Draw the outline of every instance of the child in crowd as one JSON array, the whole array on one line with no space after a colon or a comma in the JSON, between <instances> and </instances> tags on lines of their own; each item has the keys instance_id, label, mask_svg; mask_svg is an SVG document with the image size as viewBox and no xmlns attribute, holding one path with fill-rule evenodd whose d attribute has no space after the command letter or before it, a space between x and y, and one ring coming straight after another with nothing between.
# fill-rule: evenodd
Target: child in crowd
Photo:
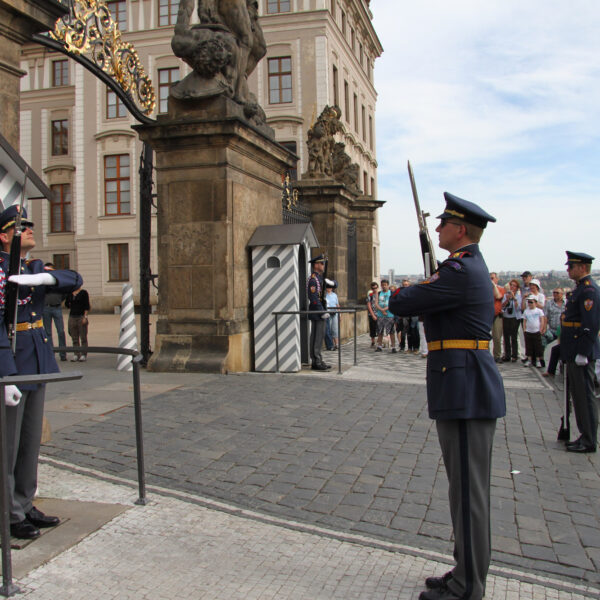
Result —
<instances>
[{"instance_id":1,"label":"child in crowd","mask_svg":"<svg viewBox=\"0 0 600 600\"><path fill-rule=\"evenodd\" d=\"M544 366L542 343L542 335L545 331L546 327L546 318L542 309L537 306L537 298L533 294L527 297L525 310L523 312L523 324L524 330L527 360L524 362L524 366L532 366L540 368Z\"/></svg>"}]
</instances>

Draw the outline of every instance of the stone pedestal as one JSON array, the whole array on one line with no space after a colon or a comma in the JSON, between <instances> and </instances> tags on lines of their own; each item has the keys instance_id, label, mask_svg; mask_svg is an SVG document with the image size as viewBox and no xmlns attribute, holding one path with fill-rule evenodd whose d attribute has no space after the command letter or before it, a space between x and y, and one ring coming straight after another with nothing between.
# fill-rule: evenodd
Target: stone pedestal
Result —
<instances>
[{"instance_id":1,"label":"stone pedestal","mask_svg":"<svg viewBox=\"0 0 600 600\"><path fill-rule=\"evenodd\" d=\"M21 51L24 44L30 42L32 34L47 31L53 29L56 20L68 12L68 8L60 4L55 0L0 0L0 78L2 82L0 89L0 114L2 118L0 126L2 134L14 148L19 148L20 96L20 79L25 73L20 69Z\"/></svg>"},{"instance_id":2,"label":"stone pedestal","mask_svg":"<svg viewBox=\"0 0 600 600\"><path fill-rule=\"evenodd\" d=\"M136 126L142 140L150 143L156 153L156 175L158 198L158 245L159 285L156 347L148 368L154 371L194 371L218 373L248 371L252 368L250 252L246 245L258 225L282 224L281 190L282 174L293 165L288 151L269 138L268 131L250 126L240 114L241 107L225 97L188 104L170 99L169 115L159 118L157 124Z\"/></svg>"},{"instance_id":3,"label":"stone pedestal","mask_svg":"<svg viewBox=\"0 0 600 600\"><path fill-rule=\"evenodd\" d=\"M361 310L357 319L357 329L359 333L367 331L368 322L364 300L372 280L377 274L373 274L373 237L375 222L375 211L385 203L352 192L346 186L331 179L316 179L304 178L296 183L302 203L311 210L311 221L320 245L318 252L326 252L328 256L328 276L337 279L338 285L337 294L341 305L346 307L355 305ZM340 339L350 339L354 334L354 325L352 315L346 314L340 318ZM348 246L353 239L353 248Z\"/></svg>"},{"instance_id":4,"label":"stone pedestal","mask_svg":"<svg viewBox=\"0 0 600 600\"><path fill-rule=\"evenodd\" d=\"M374 276L373 269L373 230L375 223L375 210L385 203L352 192L346 186L331 179L313 179L305 178L295 183L302 201L311 211L311 221L320 245L320 252L326 252L329 258L328 273L338 281L337 293L342 305L357 300L362 304L362 297L366 292ZM348 248L349 234L349 227L355 227L356 235L356 268L354 273L349 273L349 252L354 251ZM349 282L354 276L356 280L357 298L349 291Z\"/></svg>"}]
</instances>

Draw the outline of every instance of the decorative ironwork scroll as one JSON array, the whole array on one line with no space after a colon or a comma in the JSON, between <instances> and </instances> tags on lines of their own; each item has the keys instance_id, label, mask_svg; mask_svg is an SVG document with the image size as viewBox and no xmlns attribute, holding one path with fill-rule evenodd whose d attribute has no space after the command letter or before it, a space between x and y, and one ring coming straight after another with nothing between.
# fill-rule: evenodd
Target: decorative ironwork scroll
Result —
<instances>
[{"instance_id":1,"label":"decorative ironwork scroll","mask_svg":"<svg viewBox=\"0 0 600 600\"><path fill-rule=\"evenodd\" d=\"M156 101L155 93L150 79L146 74L133 45L122 40L120 31L105 3L98 0L70 0L70 13L57 21L54 31L50 32L50 37L63 44L67 53L74 55L89 54L93 62L96 66L115 80L124 92L130 96L143 114L148 115L153 111Z\"/></svg>"},{"instance_id":2,"label":"decorative ironwork scroll","mask_svg":"<svg viewBox=\"0 0 600 600\"><path fill-rule=\"evenodd\" d=\"M290 210L298 204L298 191L296 188L292 189L291 182L290 173L286 172L282 179L283 188L282 189L282 199L283 209Z\"/></svg>"}]
</instances>

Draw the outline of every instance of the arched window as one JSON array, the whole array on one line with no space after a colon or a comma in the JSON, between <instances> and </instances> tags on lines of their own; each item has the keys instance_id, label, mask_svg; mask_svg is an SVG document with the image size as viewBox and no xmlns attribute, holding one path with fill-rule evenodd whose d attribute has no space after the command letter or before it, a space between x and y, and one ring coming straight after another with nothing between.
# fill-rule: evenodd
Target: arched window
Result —
<instances>
[{"instance_id":1,"label":"arched window","mask_svg":"<svg viewBox=\"0 0 600 600\"><path fill-rule=\"evenodd\" d=\"M267 268L280 268L280 261L278 257L272 256L267 259Z\"/></svg>"}]
</instances>

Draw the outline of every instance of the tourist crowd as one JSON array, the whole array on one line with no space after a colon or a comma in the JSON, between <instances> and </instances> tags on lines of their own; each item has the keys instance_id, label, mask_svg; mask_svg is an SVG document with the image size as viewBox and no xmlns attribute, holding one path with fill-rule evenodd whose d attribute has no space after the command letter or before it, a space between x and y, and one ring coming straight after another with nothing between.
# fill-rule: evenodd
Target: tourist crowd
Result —
<instances>
[{"instance_id":1,"label":"tourist crowd","mask_svg":"<svg viewBox=\"0 0 600 600\"><path fill-rule=\"evenodd\" d=\"M491 271L490 278L493 286L495 315L493 320L491 350L497 363L521 360L524 365L545 368L544 351L547 345L559 338L561 317L565 309L567 290L557 286L547 297L538 279L529 271L525 271L520 276L521 280L514 278L504 285L500 284L497 273ZM381 280L381 289L377 282L373 281L366 300L369 318L371 345L378 352L383 352L387 345L392 353L407 352L427 356L427 347L422 324L418 316L408 317L395 317L388 309L390 298L396 288L386 279ZM546 375L555 373L558 357L558 351L551 353ZM402 286L407 287L413 284L407 279L403 279Z\"/></svg>"}]
</instances>

